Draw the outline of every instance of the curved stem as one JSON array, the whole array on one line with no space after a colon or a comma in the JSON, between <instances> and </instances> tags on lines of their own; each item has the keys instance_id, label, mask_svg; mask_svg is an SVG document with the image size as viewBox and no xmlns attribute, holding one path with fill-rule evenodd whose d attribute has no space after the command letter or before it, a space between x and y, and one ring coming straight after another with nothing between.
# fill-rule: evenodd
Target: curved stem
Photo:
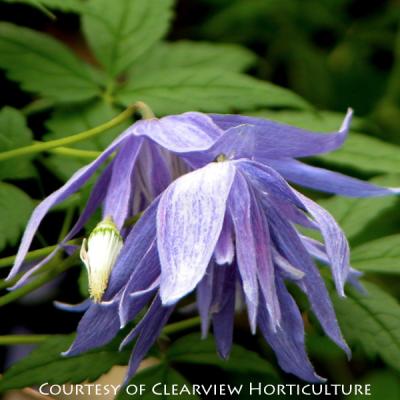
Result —
<instances>
[{"instance_id":1,"label":"curved stem","mask_svg":"<svg viewBox=\"0 0 400 400\"><path fill-rule=\"evenodd\" d=\"M153 118L154 115L149 107L142 102L137 102L131 106L114 118L109 121L94 128L81 132L77 134L46 142L35 143L31 145L15 149L0 153L0 161L22 156L43 152L57 147L64 146L86 140L90 138L94 137L103 132L118 125L133 115L138 110L144 118Z\"/></svg>"},{"instance_id":2,"label":"curved stem","mask_svg":"<svg viewBox=\"0 0 400 400\"><path fill-rule=\"evenodd\" d=\"M56 147L58 148L50 149L49 152L53 154L54 154L67 156L82 159L88 160L92 160L98 157L98 156L102 153L98 151L84 150L67 147ZM43 143L41 142L35 142L38 143Z\"/></svg>"},{"instance_id":3,"label":"curved stem","mask_svg":"<svg viewBox=\"0 0 400 400\"><path fill-rule=\"evenodd\" d=\"M201 321L200 317L194 317L189 319L166 325L162 332L166 335L169 335L198 325L202 322Z\"/></svg>"}]
</instances>

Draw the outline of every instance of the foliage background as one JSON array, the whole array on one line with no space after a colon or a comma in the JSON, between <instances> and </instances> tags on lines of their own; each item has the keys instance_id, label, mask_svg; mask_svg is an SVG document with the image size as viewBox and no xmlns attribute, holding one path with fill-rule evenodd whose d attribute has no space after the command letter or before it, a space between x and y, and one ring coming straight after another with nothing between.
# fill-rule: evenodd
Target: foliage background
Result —
<instances>
[{"instance_id":1,"label":"foliage background","mask_svg":"<svg viewBox=\"0 0 400 400\"><path fill-rule=\"evenodd\" d=\"M34 140L50 140L67 136L104 123L138 99L147 102L159 116L193 110L209 112L239 112L268 117L318 131L336 130L348 105L354 108L356 116L349 139L340 151L308 161L386 185L400 186L400 68L399 1L323 0L179 0L92 0L8 0L0 2L0 152L32 144ZM399 200L392 198L362 200L330 197L308 192L335 216L346 233L352 246L352 265L363 271L370 296L363 297L349 291L347 300L333 299L342 329L354 352L353 359L348 363L343 354L325 339L302 298L309 352L318 372L334 383L372 383L374 399L398 399L400 392L400 278L400 227ZM258 336L249 336L245 316L238 316L235 338L237 345L229 362L223 363L215 357L212 341L198 342L198 335L188 330L164 340L154 352L156 357L163 353L163 363L139 374L134 381L198 382L199 373L203 382L267 382L297 382L279 371L273 355ZM14 254L23 229L34 205L56 188L88 160L52 151L0 162L0 264L3 278L9 266L3 259ZM80 316L55 310L51 300L78 302L85 296L85 273L77 262L68 272L61 274L41 288L11 302L4 281L0 281L1 333L68 334L74 331ZM9 370L0 384L1 391L39 383L50 376L55 383L93 379L115 364L125 364L128 354L116 354L112 343L107 351L66 362L57 357L67 346L71 336L56 336L41 345L35 353ZM85 204L87 190L56 209L44 224L34 245L38 248L54 244ZM80 149L100 152L124 127L120 125L91 140L71 145ZM21 347L1 347L1 358L4 371L16 360ZM97 359L95 369L91 357Z\"/></svg>"}]
</instances>

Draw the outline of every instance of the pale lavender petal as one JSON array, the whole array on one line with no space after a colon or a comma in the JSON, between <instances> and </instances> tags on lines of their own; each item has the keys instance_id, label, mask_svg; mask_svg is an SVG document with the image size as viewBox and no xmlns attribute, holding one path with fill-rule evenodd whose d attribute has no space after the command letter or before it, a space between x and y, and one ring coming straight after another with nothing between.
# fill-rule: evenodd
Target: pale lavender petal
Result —
<instances>
[{"instance_id":1,"label":"pale lavender petal","mask_svg":"<svg viewBox=\"0 0 400 400\"><path fill-rule=\"evenodd\" d=\"M258 292L257 271L257 260L251 215L251 196L247 181L239 171L236 175L229 199L229 211L233 222L235 234L236 254L236 260L242 281L243 289L248 310L250 326L253 333L255 333L256 327L257 312L259 296Z\"/></svg>"},{"instance_id":2,"label":"pale lavender petal","mask_svg":"<svg viewBox=\"0 0 400 400\"><path fill-rule=\"evenodd\" d=\"M23 261L28 251L34 236L41 222L49 210L55 205L60 203L78 190L81 186L87 182L90 177L94 174L99 167L115 150L119 146L126 140L126 134L123 134L118 138L95 160L86 166L78 170L74 174L64 185L41 202L35 209L28 223L21 241L14 265L7 279L12 279L19 271Z\"/></svg>"},{"instance_id":3,"label":"pale lavender petal","mask_svg":"<svg viewBox=\"0 0 400 400\"><path fill-rule=\"evenodd\" d=\"M320 382L325 380L317 375L307 355L305 347L305 336L303 320L298 307L281 280L277 277L278 294L282 310L286 310L282 315L281 326L277 328L277 331L272 331L269 316L265 309L260 310L258 322L263 335L276 354L280 367L285 371L293 374L304 380L312 382Z\"/></svg>"},{"instance_id":4,"label":"pale lavender petal","mask_svg":"<svg viewBox=\"0 0 400 400\"><path fill-rule=\"evenodd\" d=\"M264 209L267 214L271 229L271 235L278 250L294 267L304 272L304 278L299 281L295 281L302 289L306 293L312 308L326 334L351 357L351 353L341 333L329 295L323 280L318 271L295 229L279 214L276 211L271 203L266 202Z\"/></svg>"},{"instance_id":5,"label":"pale lavender petal","mask_svg":"<svg viewBox=\"0 0 400 400\"><path fill-rule=\"evenodd\" d=\"M226 214L220 236L216 245L214 253L214 257L217 264L221 265L226 264L231 264L233 261L235 253L234 239L232 222L229 214Z\"/></svg>"},{"instance_id":6,"label":"pale lavender petal","mask_svg":"<svg viewBox=\"0 0 400 400\"><path fill-rule=\"evenodd\" d=\"M145 136L163 147L173 152L181 153L188 152L206 150L212 145L217 138L221 136L222 132L213 122L210 117L205 114L194 112L189 112L180 115L168 116L158 119L141 120L131 127L133 134L139 136Z\"/></svg>"},{"instance_id":7,"label":"pale lavender petal","mask_svg":"<svg viewBox=\"0 0 400 400\"><path fill-rule=\"evenodd\" d=\"M182 297L193 290L204 275L214 250L222 228L226 207L227 200L235 174L235 168L231 163L223 162L210 164L203 168L183 176L172 183L161 196L157 214L157 242L161 265L161 277L160 294L164 305L170 305L175 303Z\"/></svg>"},{"instance_id":8,"label":"pale lavender petal","mask_svg":"<svg viewBox=\"0 0 400 400\"><path fill-rule=\"evenodd\" d=\"M104 188L107 186L111 176L111 165L109 165L102 174L96 183L92 191L85 207L72 229L50 254L43 259L37 264L29 269L18 281L15 285L10 288L11 291L26 284L29 278L44 265L49 262L60 249L64 247L65 243L74 237L82 228L86 222L97 208L99 207L104 198L105 192ZM9 277L6 278L11 279L11 271ZM16 268L16 263L13 268ZM22 264L19 269L22 267Z\"/></svg>"},{"instance_id":9,"label":"pale lavender petal","mask_svg":"<svg viewBox=\"0 0 400 400\"><path fill-rule=\"evenodd\" d=\"M400 188L384 188L355 178L349 177L340 173L308 165L293 159L286 159L282 160L270 160L266 162L274 168L288 180L299 185L320 191L351 197L370 197L392 195L400 193Z\"/></svg>"},{"instance_id":10,"label":"pale lavender petal","mask_svg":"<svg viewBox=\"0 0 400 400\"><path fill-rule=\"evenodd\" d=\"M279 252L275 249L273 249L273 259L274 263L280 270L283 276L289 278L287 279L295 280L299 280L303 278L305 274L304 272L294 267L289 261L279 254Z\"/></svg>"},{"instance_id":11,"label":"pale lavender petal","mask_svg":"<svg viewBox=\"0 0 400 400\"><path fill-rule=\"evenodd\" d=\"M103 214L104 217L111 216L118 229L121 230L130 213L133 192L132 183L132 176L139 152L141 148L141 140L134 137L129 137L119 151L113 161L112 177L108 186L104 203Z\"/></svg>"},{"instance_id":12,"label":"pale lavender petal","mask_svg":"<svg viewBox=\"0 0 400 400\"><path fill-rule=\"evenodd\" d=\"M210 152L217 155L221 153L225 154L229 158L247 158L259 161L265 161L269 159L277 159L287 157L305 157L332 151L340 147L346 138L350 124L353 110L349 110L338 133L325 134L313 133L302 129L268 120L260 118L249 117L236 115L210 115L217 125L226 130L219 140L210 148Z\"/></svg>"},{"instance_id":13,"label":"pale lavender petal","mask_svg":"<svg viewBox=\"0 0 400 400\"><path fill-rule=\"evenodd\" d=\"M326 252L329 258L336 287L339 295L344 296L344 285L347 279L349 273L350 255L350 249L346 237L334 219L327 211L311 200L297 192L298 196L306 207L308 211L316 221L323 236L325 242Z\"/></svg>"}]
</instances>

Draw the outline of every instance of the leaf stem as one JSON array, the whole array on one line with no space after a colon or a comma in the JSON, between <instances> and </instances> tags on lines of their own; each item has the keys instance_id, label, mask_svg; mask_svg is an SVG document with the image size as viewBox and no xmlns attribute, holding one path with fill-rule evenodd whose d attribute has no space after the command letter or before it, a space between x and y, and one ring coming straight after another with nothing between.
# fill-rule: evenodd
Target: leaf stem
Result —
<instances>
[{"instance_id":1,"label":"leaf stem","mask_svg":"<svg viewBox=\"0 0 400 400\"><path fill-rule=\"evenodd\" d=\"M162 334L168 335L176 333L182 330L184 330L198 325L202 322L201 321L200 317L194 317L189 319L166 325L162 332L164 333Z\"/></svg>"},{"instance_id":2,"label":"leaf stem","mask_svg":"<svg viewBox=\"0 0 400 400\"><path fill-rule=\"evenodd\" d=\"M137 111L144 110L143 113L148 111L140 101L129 107L117 116L109 121L96 127L81 132L77 134L46 142L35 143L31 145L7 151L0 153L0 161L22 156L43 152L57 147L64 146L82 141L94 137L103 132L118 125L133 115Z\"/></svg>"},{"instance_id":3,"label":"leaf stem","mask_svg":"<svg viewBox=\"0 0 400 400\"><path fill-rule=\"evenodd\" d=\"M40 343L45 341L51 337L51 335L38 335L32 334L34 335L6 335L0 336L0 345L12 345L29 344L33 344Z\"/></svg>"}]
</instances>

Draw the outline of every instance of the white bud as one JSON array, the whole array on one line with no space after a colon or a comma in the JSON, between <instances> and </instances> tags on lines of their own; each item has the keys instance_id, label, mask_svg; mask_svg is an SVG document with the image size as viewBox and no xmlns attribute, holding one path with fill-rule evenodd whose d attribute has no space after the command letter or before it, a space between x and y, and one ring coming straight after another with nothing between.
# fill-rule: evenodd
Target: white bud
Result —
<instances>
[{"instance_id":1,"label":"white bud","mask_svg":"<svg viewBox=\"0 0 400 400\"><path fill-rule=\"evenodd\" d=\"M98 224L90 234L88 240L84 239L81 248L80 256L86 267L88 272L89 286L90 297L97 303L101 301L103 295L107 287L110 274L123 245L123 240L118 230L111 217L107 217Z\"/></svg>"}]
</instances>

